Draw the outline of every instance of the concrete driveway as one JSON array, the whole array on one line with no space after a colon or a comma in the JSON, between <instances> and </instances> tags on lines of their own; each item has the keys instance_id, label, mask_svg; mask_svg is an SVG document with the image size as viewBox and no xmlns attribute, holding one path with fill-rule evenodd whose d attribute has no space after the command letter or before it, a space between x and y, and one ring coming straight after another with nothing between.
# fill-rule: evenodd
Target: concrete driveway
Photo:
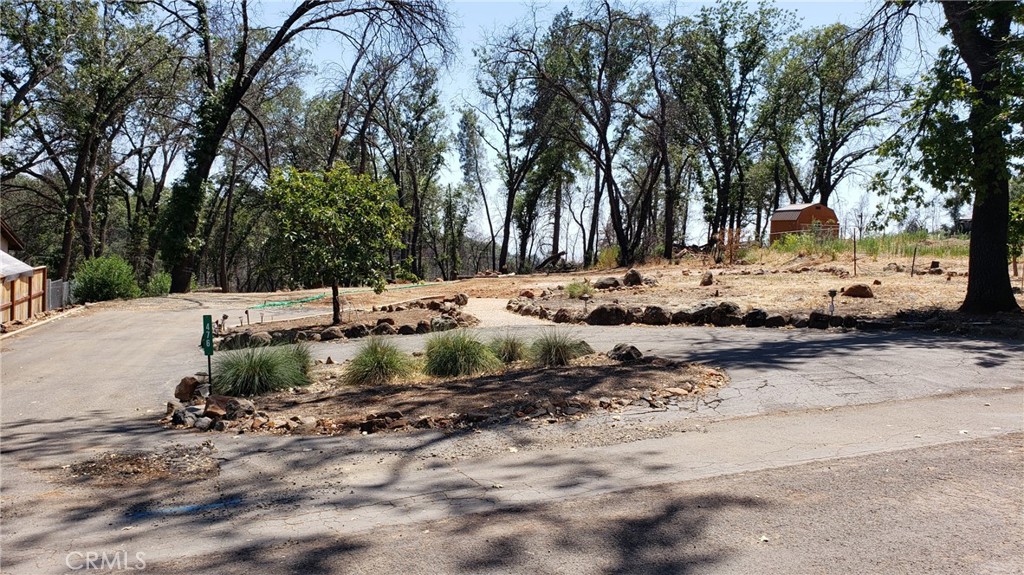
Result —
<instances>
[{"instance_id":1,"label":"concrete driveway","mask_svg":"<svg viewBox=\"0 0 1024 575\"><path fill-rule=\"evenodd\" d=\"M148 571L163 573L328 573L405 571L418 573L767 572L1021 572L1019 550L1024 542L1022 430L1024 426L1024 346L1019 342L966 340L915 333L823 333L810 331L639 327L573 328L599 351L627 341L647 353L722 366L733 380L717 394L674 412L636 411L560 425L520 425L454 434L418 433L330 438L168 432L155 424L179 377L206 367L198 346L202 314L238 313L247 303L243 296L202 295L103 305L3 341L0 371L0 443L3 524L0 528L0 573L73 573L85 553L143 555ZM151 450L212 440L222 473L214 479L111 490L71 485L63 467L110 450ZM313 354L340 360L352 355L358 343L317 343ZM422 347L424 338L409 335L395 340L410 351ZM534 324L483 328L483 332L547 329Z\"/></svg>"}]
</instances>

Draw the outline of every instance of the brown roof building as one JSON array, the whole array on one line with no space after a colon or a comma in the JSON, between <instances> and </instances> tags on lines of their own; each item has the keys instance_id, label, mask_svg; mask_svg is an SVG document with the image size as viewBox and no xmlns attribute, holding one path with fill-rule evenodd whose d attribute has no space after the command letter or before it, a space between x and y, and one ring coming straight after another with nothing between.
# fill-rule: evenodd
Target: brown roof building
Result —
<instances>
[{"instance_id":1,"label":"brown roof building","mask_svg":"<svg viewBox=\"0 0 1024 575\"><path fill-rule=\"evenodd\" d=\"M816 229L823 233L834 237L838 235L839 229L837 216L831 208L819 203L811 204L794 204L780 208L773 214L770 220L770 231L769 238L772 243L789 233L799 233Z\"/></svg>"}]
</instances>

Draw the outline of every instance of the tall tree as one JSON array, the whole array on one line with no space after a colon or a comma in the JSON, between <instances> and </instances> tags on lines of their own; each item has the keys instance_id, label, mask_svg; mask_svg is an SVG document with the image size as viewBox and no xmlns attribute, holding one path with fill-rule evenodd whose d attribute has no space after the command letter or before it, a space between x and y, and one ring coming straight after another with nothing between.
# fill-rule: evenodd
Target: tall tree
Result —
<instances>
[{"instance_id":1,"label":"tall tree","mask_svg":"<svg viewBox=\"0 0 1024 575\"><path fill-rule=\"evenodd\" d=\"M491 178L487 157L478 114L475 109L467 107L460 111L460 118L456 141L459 153L464 185L478 193L482 201L490 239L491 270L498 270L496 244L497 233L494 228L486 186Z\"/></svg>"},{"instance_id":2,"label":"tall tree","mask_svg":"<svg viewBox=\"0 0 1024 575\"><path fill-rule=\"evenodd\" d=\"M220 63L214 61L216 38L211 22L210 10L205 0L167 0L163 5L192 36L199 47L195 70L205 87L190 146L186 154L185 171L173 188L163 221L165 226L162 255L171 268L173 293L188 291L201 243L196 236L204 194L204 189L233 115L239 110L244 97L273 56L301 35L310 31L328 31L344 35L363 28L357 24L369 20L380 22L395 42L405 44L410 51L434 46L446 52L450 46L448 13L431 0L305 0L293 9L279 26L271 30L262 43L251 27L248 0L242 0L236 5L235 22L239 32L227 73L219 78L216 73Z\"/></svg>"},{"instance_id":3,"label":"tall tree","mask_svg":"<svg viewBox=\"0 0 1024 575\"><path fill-rule=\"evenodd\" d=\"M907 114L907 135L893 140L885 150L899 168L923 176L933 187L962 189L974 195L968 285L961 311L973 314L1020 310L1011 289L1008 266L1009 183L1011 162L1024 156L1024 136L1019 128L1024 122L1024 30L1024 2L942 1L941 5L946 24L940 30L949 37L951 45L941 49L928 75L921 80L915 93L916 101ZM917 6L908 2L885 7L874 21L891 45L898 41L899 28L891 24L903 22ZM912 190L916 187L909 176L905 176L905 187Z\"/></svg>"}]
</instances>

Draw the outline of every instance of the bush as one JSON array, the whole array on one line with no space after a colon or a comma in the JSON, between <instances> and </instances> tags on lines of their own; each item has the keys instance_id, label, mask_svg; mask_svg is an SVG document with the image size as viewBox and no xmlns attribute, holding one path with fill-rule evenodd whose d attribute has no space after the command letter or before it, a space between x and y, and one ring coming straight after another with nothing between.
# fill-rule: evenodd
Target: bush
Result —
<instances>
[{"instance_id":1,"label":"bush","mask_svg":"<svg viewBox=\"0 0 1024 575\"><path fill-rule=\"evenodd\" d=\"M610 246L601 250L600 250L597 258L596 267L600 269L610 269L618 266L619 248L618 246Z\"/></svg>"},{"instance_id":2,"label":"bush","mask_svg":"<svg viewBox=\"0 0 1024 575\"><path fill-rule=\"evenodd\" d=\"M257 347L225 352L218 357L213 366L213 391L218 394L236 396L251 396L301 386L308 385L309 351L305 345L293 346Z\"/></svg>"},{"instance_id":3,"label":"bush","mask_svg":"<svg viewBox=\"0 0 1024 575\"><path fill-rule=\"evenodd\" d=\"M533 362L542 366L566 366L574 359L594 352L593 348L583 340L577 339L570 333L557 330L551 330L539 337L531 346L530 355Z\"/></svg>"},{"instance_id":4,"label":"bush","mask_svg":"<svg viewBox=\"0 0 1024 575\"><path fill-rule=\"evenodd\" d=\"M171 277L169 273L165 272L159 272L151 277L147 283L143 291L144 295L148 297L156 297L166 295L170 293L171 281Z\"/></svg>"},{"instance_id":5,"label":"bush","mask_svg":"<svg viewBox=\"0 0 1024 575\"><path fill-rule=\"evenodd\" d=\"M342 378L343 383L351 385L377 385L386 384L398 379L407 377L413 373L413 363L411 359L391 343L377 337L370 337L349 364Z\"/></svg>"},{"instance_id":6,"label":"bush","mask_svg":"<svg viewBox=\"0 0 1024 575\"><path fill-rule=\"evenodd\" d=\"M573 282L565 286L565 292L570 299L577 299L584 295L592 295L595 291L591 284L584 282Z\"/></svg>"},{"instance_id":7,"label":"bush","mask_svg":"<svg viewBox=\"0 0 1024 575\"><path fill-rule=\"evenodd\" d=\"M491 350L497 358L506 364L512 363L524 359L526 355L526 344L519 336L508 334L494 338L489 345Z\"/></svg>"},{"instance_id":8,"label":"bush","mask_svg":"<svg viewBox=\"0 0 1024 575\"><path fill-rule=\"evenodd\" d=\"M424 372L431 376L448 377L470 375L500 369L502 363L489 348L470 334L462 330L444 332L431 336L426 343Z\"/></svg>"},{"instance_id":9,"label":"bush","mask_svg":"<svg viewBox=\"0 0 1024 575\"><path fill-rule=\"evenodd\" d=\"M134 272L128 262L118 256L114 255L86 260L79 265L75 275L75 285L73 295L78 302L90 302L103 301L121 298L128 299L138 297L141 292L135 280Z\"/></svg>"}]
</instances>

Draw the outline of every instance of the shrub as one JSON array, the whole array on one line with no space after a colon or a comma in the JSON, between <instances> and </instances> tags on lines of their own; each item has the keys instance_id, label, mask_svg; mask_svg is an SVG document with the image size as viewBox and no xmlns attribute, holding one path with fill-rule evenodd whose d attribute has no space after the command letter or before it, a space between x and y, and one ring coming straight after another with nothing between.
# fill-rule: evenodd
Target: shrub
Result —
<instances>
[{"instance_id":1,"label":"shrub","mask_svg":"<svg viewBox=\"0 0 1024 575\"><path fill-rule=\"evenodd\" d=\"M73 294L76 300L82 302L93 301L103 301L121 298L129 299L140 296L140 291L135 279L134 272L128 262L118 256L114 255L86 260L80 264L75 275L75 285Z\"/></svg>"},{"instance_id":2,"label":"shrub","mask_svg":"<svg viewBox=\"0 0 1024 575\"><path fill-rule=\"evenodd\" d=\"M526 355L526 345L522 338L511 334L507 334L495 338L490 342L489 346L494 355L503 362L507 364L522 360Z\"/></svg>"},{"instance_id":3,"label":"shrub","mask_svg":"<svg viewBox=\"0 0 1024 575\"><path fill-rule=\"evenodd\" d=\"M279 346L275 347L257 347L225 352L218 357L214 364L213 375L213 390L219 394L237 396L257 395L289 388L308 385L309 351L305 346Z\"/></svg>"},{"instance_id":4,"label":"shrub","mask_svg":"<svg viewBox=\"0 0 1024 575\"><path fill-rule=\"evenodd\" d=\"M618 266L619 249L618 246L610 246L601 250L600 250L597 258L596 267L600 269L610 269Z\"/></svg>"},{"instance_id":5,"label":"shrub","mask_svg":"<svg viewBox=\"0 0 1024 575\"><path fill-rule=\"evenodd\" d=\"M144 295L148 297L154 297L166 295L170 293L171 281L171 277L169 273L165 272L159 272L151 277L147 283L143 291Z\"/></svg>"},{"instance_id":6,"label":"shrub","mask_svg":"<svg viewBox=\"0 0 1024 575\"><path fill-rule=\"evenodd\" d=\"M448 377L478 374L484 372L498 370L501 366L501 362L489 348L473 336L462 330L444 332L431 336L426 343L424 372L431 376Z\"/></svg>"},{"instance_id":7,"label":"shrub","mask_svg":"<svg viewBox=\"0 0 1024 575\"><path fill-rule=\"evenodd\" d=\"M398 379L407 377L413 373L413 361L393 344L377 337L370 337L349 364L342 378L343 383L351 385L377 385L386 384Z\"/></svg>"},{"instance_id":8,"label":"shrub","mask_svg":"<svg viewBox=\"0 0 1024 575\"><path fill-rule=\"evenodd\" d=\"M574 359L594 352L593 348L583 340L577 339L571 333L552 329L541 336L531 344L530 355L533 362L543 366L566 366Z\"/></svg>"},{"instance_id":9,"label":"shrub","mask_svg":"<svg viewBox=\"0 0 1024 575\"><path fill-rule=\"evenodd\" d=\"M577 299L584 295L592 295L595 291L591 284L584 282L573 282L565 286L565 291L568 297L572 299Z\"/></svg>"}]
</instances>

